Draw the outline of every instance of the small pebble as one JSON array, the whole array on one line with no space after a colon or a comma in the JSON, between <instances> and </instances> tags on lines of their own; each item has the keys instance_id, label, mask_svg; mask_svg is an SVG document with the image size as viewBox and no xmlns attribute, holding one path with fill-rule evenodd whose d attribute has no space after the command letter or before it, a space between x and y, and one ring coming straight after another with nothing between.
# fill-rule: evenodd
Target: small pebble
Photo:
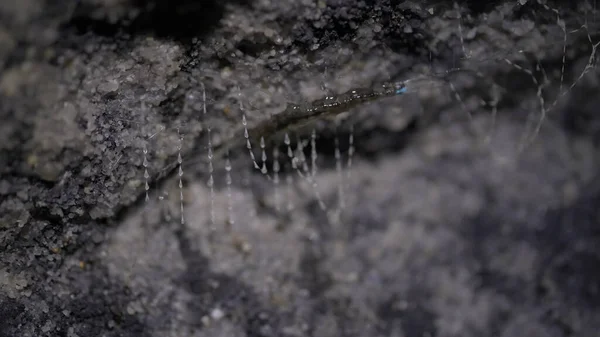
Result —
<instances>
[{"instance_id":1,"label":"small pebble","mask_svg":"<svg viewBox=\"0 0 600 337\"><path fill-rule=\"evenodd\" d=\"M102 93L114 92L118 90L119 86L119 84L117 80L109 80L98 85L97 90Z\"/></svg>"},{"instance_id":2,"label":"small pebble","mask_svg":"<svg viewBox=\"0 0 600 337\"><path fill-rule=\"evenodd\" d=\"M224 312L221 310L217 308L212 310L210 315L213 320L217 321L223 318L224 316Z\"/></svg>"}]
</instances>

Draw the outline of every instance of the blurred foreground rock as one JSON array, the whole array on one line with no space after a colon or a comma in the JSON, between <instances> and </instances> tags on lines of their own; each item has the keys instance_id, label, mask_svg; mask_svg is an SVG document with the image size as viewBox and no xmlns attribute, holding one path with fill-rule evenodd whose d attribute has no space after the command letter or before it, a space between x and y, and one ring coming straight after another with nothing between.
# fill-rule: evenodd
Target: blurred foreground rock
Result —
<instances>
[{"instance_id":1,"label":"blurred foreground rock","mask_svg":"<svg viewBox=\"0 0 600 337\"><path fill-rule=\"evenodd\" d=\"M85 0L73 5L31 0L0 4L0 336L595 336L600 329L600 285L598 240L600 211L598 70L594 67L595 43L599 41L597 13L583 3L568 7L529 1L510 1L456 6L453 2L335 1L187 1ZM214 149L242 141L240 101L249 124L262 122L292 103L302 103L391 80L452 69L463 69L445 77L433 76L433 84L405 97L394 97L355 108L336 121L323 119L294 134L310 144L310 130L317 130L319 168L312 184L304 182L290 167L281 135L265 135L270 176L273 147L280 148L281 182L278 186L254 169L245 146L230 148L232 184L227 185L225 157L214 157L214 190L208 188L208 127ZM352 134L356 151L350 171L346 170L348 142ZM336 137L343 153L343 171L336 170ZM179 188L177 157L182 154L183 189ZM537 84L542 85L545 110L541 110ZM260 144L253 144L258 163L262 164ZM180 192L183 196L184 221L180 221Z\"/></svg>"}]
</instances>

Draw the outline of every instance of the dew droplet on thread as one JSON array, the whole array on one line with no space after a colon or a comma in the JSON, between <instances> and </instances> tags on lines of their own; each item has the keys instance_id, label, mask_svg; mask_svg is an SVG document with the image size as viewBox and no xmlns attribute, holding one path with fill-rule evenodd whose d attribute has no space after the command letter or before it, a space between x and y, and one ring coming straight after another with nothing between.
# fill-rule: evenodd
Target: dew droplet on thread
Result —
<instances>
[{"instance_id":1,"label":"dew droplet on thread","mask_svg":"<svg viewBox=\"0 0 600 337\"><path fill-rule=\"evenodd\" d=\"M228 222L231 226L235 223L233 211L232 185L232 179L231 172L232 168L231 163L229 156L229 150L227 153L225 164L226 177L227 199L227 212Z\"/></svg>"},{"instance_id":2,"label":"dew droplet on thread","mask_svg":"<svg viewBox=\"0 0 600 337\"><path fill-rule=\"evenodd\" d=\"M279 184L280 183L279 178L280 167L279 160L279 150L277 146L273 146L273 164L272 168L273 172L274 196L275 207L276 211L280 211L280 207Z\"/></svg>"},{"instance_id":3,"label":"dew droplet on thread","mask_svg":"<svg viewBox=\"0 0 600 337\"><path fill-rule=\"evenodd\" d=\"M207 120L206 92L204 84L200 82L203 93L203 114L207 128L208 148L208 152L207 156L209 160L208 166L209 170L209 179L207 184L210 190L210 223L212 231L216 230L215 225L215 212L214 208L215 198L214 184L213 171L214 171L213 164L213 157L212 140L211 127Z\"/></svg>"},{"instance_id":4,"label":"dew droplet on thread","mask_svg":"<svg viewBox=\"0 0 600 337\"><path fill-rule=\"evenodd\" d=\"M261 136L260 141L260 145L262 153L261 156L262 163L261 172L264 175L266 175L268 171L267 169L266 160L267 162L267 157L265 147L266 146L265 143L264 137Z\"/></svg>"},{"instance_id":5,"label":"dew droplet on thread","mask_svg":"<svg viewBox=\"0 0 600 337\"><path fill-rule=\"evenodd\" d=\"M338 126L336 122L336 125L334 139L334 152L336 171L338 178L338 186L337 190L338 198L338 206L341 211L345 208L344 191L344 183L342 168L342 162L340 145L338 131Z\"/></svg>"},{"instance_id":6,"label":"dew droplet on thread","mask_svg":"<svg viewBox=\"0 0 600 337\"><path fill-rule=\"evenodd\" d=\"M183 136L178 129L177 131L179 135L178 155L178 159L177 159L179 166L178 171L179 181L178 185L180 194L180 221L183 226L185 224L184 207L183 181L183 170L182 166L183 162L181 151L182 151L183 143Z\"/></svg>"}]
</instances>

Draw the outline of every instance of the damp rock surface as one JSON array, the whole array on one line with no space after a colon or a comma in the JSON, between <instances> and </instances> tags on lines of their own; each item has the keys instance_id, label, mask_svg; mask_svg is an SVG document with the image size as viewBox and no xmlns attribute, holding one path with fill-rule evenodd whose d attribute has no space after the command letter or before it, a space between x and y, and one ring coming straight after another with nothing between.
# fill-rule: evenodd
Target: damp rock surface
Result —
<instances>
[{"instance_id":1,"label":"damp rock surface","mask_svg":"<svg viewBox=\"0 0 600 337\"><path fill-rule=\"evenodd\" d=\"M548 1L500 1L460 4L449 1L270 1L266 0L184 1L87 0L70 3L30 0L0 4L0 336L515 336L593 336L600 327L597 263L600 195L598 152L599 128L595 55L600 37L596 9L584 3L571 5ZM389 83L406 80L407 93L363 103L356 98ZM349 110L336 111L334 103L354 99ZM313 118L308 113L313 106L328 112Z\"/></svg>"}]
</instances>

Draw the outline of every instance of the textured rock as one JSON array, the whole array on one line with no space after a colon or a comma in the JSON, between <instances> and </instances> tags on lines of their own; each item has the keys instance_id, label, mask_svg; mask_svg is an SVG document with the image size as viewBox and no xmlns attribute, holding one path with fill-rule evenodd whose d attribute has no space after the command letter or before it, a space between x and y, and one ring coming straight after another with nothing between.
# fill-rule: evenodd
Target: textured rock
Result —
<instances>
[{"instance_id":1,"label":"textured rock","mask_svg":"<svg viewBox=\"0 0 600 337\"><path fill-rule=\"evenodd\" d=\"M336 1L187 1L85 0L72 5L30 0L0 4L0 318L0 336L515 336L593 336L600 327L597 265L599 177L597 103L598 74L593 61L598 32L597 13L583 3L561 8L532 1L498 1L456 5L452 2ZM311 177L310 134L316 130L319 168L308 184L291 169L282 134L263 135L271 179L273 147L279 148L281 161L279 186L252 167L241 123L243 113L251 129L289 106L379 84L453 69L462 69L413 83L411 94L360 105L338 117L321 118L290 134L306 140L307 176ZM350 135L356 148L351 170L346 170ZM262 166L261 142L252 142L257 166ZM225 149L229 149L231 184L227 185ZM214 170L210 176L208 153L209 128ZM180 189L177 156L182 155L182 185ZM543 87L543 103L549 109L541 111L538 84ZM335 160L341 148L343 162Z\"/></svg>"}]
</instances>

